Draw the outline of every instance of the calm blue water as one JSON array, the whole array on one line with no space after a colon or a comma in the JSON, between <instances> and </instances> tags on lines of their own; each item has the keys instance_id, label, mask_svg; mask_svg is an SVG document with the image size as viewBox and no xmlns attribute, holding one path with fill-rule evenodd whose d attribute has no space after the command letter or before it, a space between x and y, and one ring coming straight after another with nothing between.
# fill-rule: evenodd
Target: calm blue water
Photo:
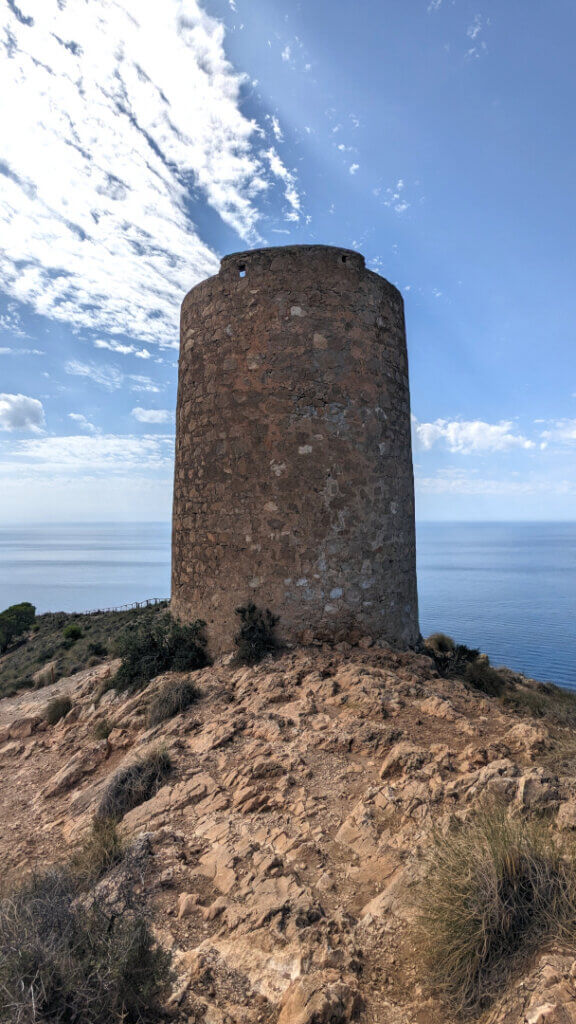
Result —
<instances>
[{"instance_id":1,"label":"calm blue water","mask_svg":"<svg viewBox=\"0 0 576 1024\"><path fill-rule=\"evenodd\" d=\"M576 524L556 523L422 523L418 525L418 568L421 630L424 636L438 629L488 653L495 664L505 664L539 678L576 688ZM168 597L170 590L170 525L122 523L7 527L0 527L0 609L24 599L35 603L39 612L50 610L80 611L129 603L151 597Z\"/></svg>"},{"instance_id":2,"label":"calm blue water","mask_svg":"<svg viewBox=\"0 0 576 1024\"><path fill-rule=\"evenodd\" d=\"M117 524L50 524L46 526L0 527L0 609L25 599L35 604L38 612L53 611L84 611L130 603L153 597L168 597L170 593L170 525L163 523L121 523Z\"/></svg>"},{"instance_id":3,"label":"calm blue water","mask_svg":"<svg viewBox=\"0 0 576 1024\"><path fill-rule=\"evenodd\" d=\"M473 647L478 647L489 655L495 665L504 664L537 678L576 688L576 523L420 523L418 527L418 570L421 630L424 636L440 630Z\"/></svg>"}]
</instances>

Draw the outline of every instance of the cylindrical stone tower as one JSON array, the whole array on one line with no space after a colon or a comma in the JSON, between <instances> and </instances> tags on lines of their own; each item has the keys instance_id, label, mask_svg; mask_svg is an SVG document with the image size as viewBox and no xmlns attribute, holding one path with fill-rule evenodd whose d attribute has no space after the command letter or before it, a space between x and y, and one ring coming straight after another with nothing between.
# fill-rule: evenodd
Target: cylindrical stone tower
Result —
<instances>
[{"instance_id":1,"label":"cylindrical stone tower","mask_svg":"<svg viewBox=\"0 0 576 1024\"><path fill-rule=\"evenodd\" d=\"M362 254L326 246L289 246L237 253L223 258L219 274L195 286L182 304L173 525L172 613L181 620L206 619L212 651L231 649L238 626L235 608L250 601L281 616L278 634L284 638L358 639L366 634L405 648L418 640L413 483L408 374L402 297L395 287L366 268Z\"/></svg>"}]
</instances>

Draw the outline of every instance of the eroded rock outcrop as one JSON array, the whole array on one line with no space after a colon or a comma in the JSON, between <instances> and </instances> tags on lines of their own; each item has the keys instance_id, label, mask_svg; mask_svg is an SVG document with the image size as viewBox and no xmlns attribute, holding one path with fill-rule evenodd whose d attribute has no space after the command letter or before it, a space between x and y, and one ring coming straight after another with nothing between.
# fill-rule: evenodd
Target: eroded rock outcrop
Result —
<instances>
[{"instance_id":1,"label":"eroded rock outcrop","mask_svg":"<svg viewBox=\"0 0 576 1024\"><path fill-rule=\"evenodd\" d=\"M117 897L130 881L134 896L152 914L159 940L172 951L175 977L169 1012L177 1019L215 1024L344 1024L355 1019L370 1024L447 1024L447 1010L424 986L412 945L413 883L422 876L432 830L466 818L488 794L526 814L543 812L567 834L576 827L573 779L550 770L548 757L559 737L544 724L512 713L500 702L438 677L429 657L366 646L350 649L300 648L249 670L219 663L193 675L204 696L188 712L148 730L145 706L165 679L128 698L111 692L96 706L95 692L108 667L86 671L43 690L0 701L1 851L4 872L17 878L25 869L66 857L87 831L110 776L150 749L166 746L175 771L155 795L126 814L120 826L135 855L101 882ZM490 1024L574 1024L576 962L564 948L539 960L491 1010ZM54 692L68 694L75 712L53 727L44 728L41 711ZM106 719L111 729L106 740L95 740L94 727Z\"/></svg>"}]
</instances>

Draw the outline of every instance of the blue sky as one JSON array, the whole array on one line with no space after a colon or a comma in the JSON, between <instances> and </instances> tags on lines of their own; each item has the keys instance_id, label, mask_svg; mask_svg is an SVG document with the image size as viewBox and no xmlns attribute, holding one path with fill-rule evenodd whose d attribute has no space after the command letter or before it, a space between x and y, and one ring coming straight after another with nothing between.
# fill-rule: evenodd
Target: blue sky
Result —
<instances>
[{"instance_id":1,"label":"blue sky","mask_svg":"<svg viewBox=\"0 0 576 1024\"><path fill-rule=\"evenodd\" d=\"M0 118L0 522L170 518L179 303L187 289L216 270L221 255L251 246L317 242L360 249L371 267L397 285L404 295L408 329L418 518L424 519L576 519L576 291L574 287L576 202L575 71L573 56L576 10L570 1L361 0L357 2L265 0L4 0L0 13L2 107Z\"/></svg>"}]
</instances>

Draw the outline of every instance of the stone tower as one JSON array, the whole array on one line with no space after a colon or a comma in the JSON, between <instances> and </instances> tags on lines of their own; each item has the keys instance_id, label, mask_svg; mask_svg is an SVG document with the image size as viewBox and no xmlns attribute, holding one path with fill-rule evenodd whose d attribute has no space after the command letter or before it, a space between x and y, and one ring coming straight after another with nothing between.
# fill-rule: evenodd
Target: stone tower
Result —
<instances>
[{"instance_id":1,"label":"stone tower","mask_svg":"<svg viewBox=\"0 0 576 1024\"><path fill-rule=\"evenodd\" d=\"M181 620L206 619L212 651L231 649L238 622L234 609L249 600L280 615L279 636L295 641L311 634L324 639L358 639L365 634L406 648L418 640L414 513L408 372L402 297L394 286L366 268L363 256L351 250L315 245L261 249L230 255L222 260L220 272L191 289L182 304L173 524L172 613Z\"/></svg>"}]
</instances>

